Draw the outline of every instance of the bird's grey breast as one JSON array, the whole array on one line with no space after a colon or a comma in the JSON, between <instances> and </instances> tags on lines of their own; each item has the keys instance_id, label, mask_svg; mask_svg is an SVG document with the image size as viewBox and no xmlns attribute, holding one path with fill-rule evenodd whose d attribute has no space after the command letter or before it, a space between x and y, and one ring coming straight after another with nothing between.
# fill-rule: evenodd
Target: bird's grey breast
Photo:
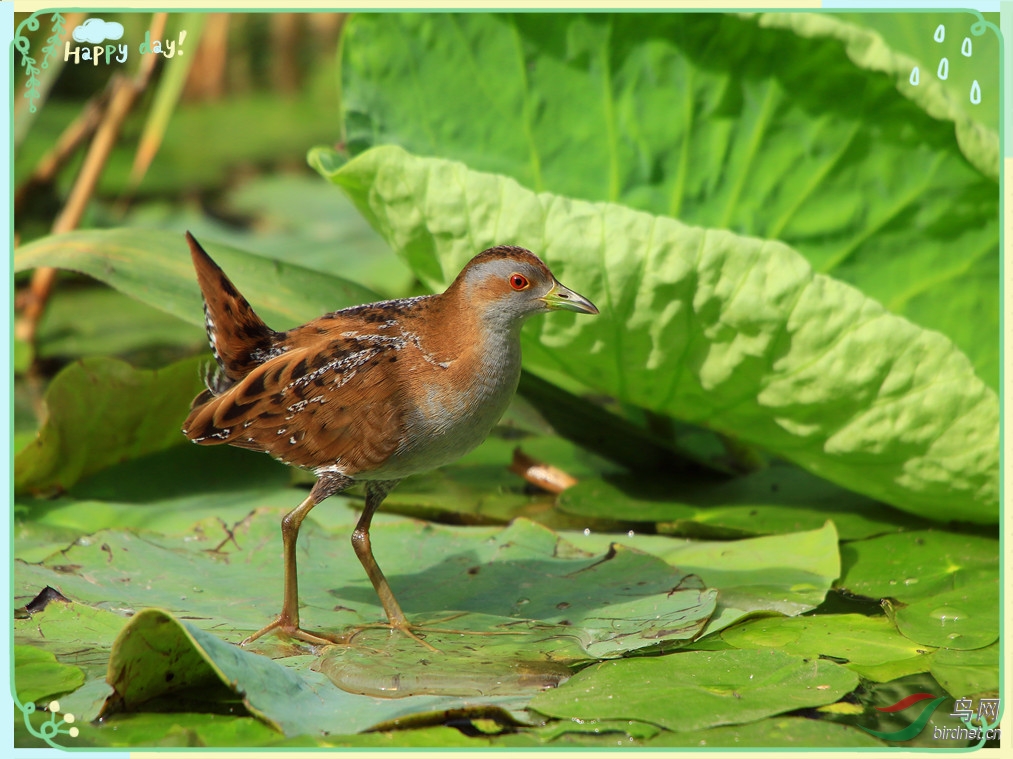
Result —
<instances>
[{"instance_id":1,"label":"bird's grey breast","mask_svg":"<svg viewBox=\"0 0 1013 759\"><path fill-rule=\"evenodd\" d=\"M426 380L413 389L413 401L408 407L404 421L406 431L405 442L376 474L393 478L430 470L454 461L480 444L500 419L517 388L521 366L519 338L510 334L483 341L484 349L475 356L468 371L457 371L456 360L432 364Z\"/></svg>"}]
</instances>

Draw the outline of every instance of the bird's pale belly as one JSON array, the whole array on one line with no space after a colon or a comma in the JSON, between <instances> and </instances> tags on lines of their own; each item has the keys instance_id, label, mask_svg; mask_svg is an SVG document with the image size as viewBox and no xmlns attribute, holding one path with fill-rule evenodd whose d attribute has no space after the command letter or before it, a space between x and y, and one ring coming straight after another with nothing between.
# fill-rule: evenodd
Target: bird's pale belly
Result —
<instances>
[{"instance_id":1,"label":"bird's pale belly","mask_svg":"<svg viewBox=\"0 0 1013 759\"><path fill-rule=\"evenodd\" d=\"M402 446L379 468L356 475L356 479L371 480L392 480L431 470L455 461L481 444L502 416L516 391L521 367L518 361L515 368L496 367L494 371L480 372L467 391L458 395L452 408L436 394L436 388L431 392L425 393L406 421L412 431L405 439L412 441L411 445Z\"/></svg>"}]
</instances>

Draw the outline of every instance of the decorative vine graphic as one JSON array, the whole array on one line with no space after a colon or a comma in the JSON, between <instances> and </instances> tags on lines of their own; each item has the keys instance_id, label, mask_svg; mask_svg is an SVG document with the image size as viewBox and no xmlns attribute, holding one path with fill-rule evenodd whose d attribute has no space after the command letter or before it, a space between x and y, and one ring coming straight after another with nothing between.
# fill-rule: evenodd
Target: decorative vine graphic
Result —
<instances>
[{"instance_id":1,"label":"decorative vine graphic","mask_svg":"<svg viewBox=\"0 0 1013 759\"><path fill-rule=\"evenodd\" d=\"M37 727L31 723L31 716L36 710L36 705L32 702L23 705L19 700L15 699L16 705L22 712L26 729L34 736L44 741L54 748L64 748L53 740L55 736L65 734L73 738L79 736L79 730L76 726L64 727L75 723L75 715L66 712L58 722L60 707L59 702L54 700L48 704L47 709L50 714L50 719Z\"/></svg>"},{"instance_id":2,"label":"decorative vine graphic","mask_svg":"<svg viewBox=\"0 0 1013 759\"><path fill-rule=\"evenodd\" d=\"M27 76L25 97L29 99L29 110L34 113L36 109L36 103L40 97L38 76L41 70L48 68L50 60L54 58L60 41L66 30L64 17L58 12L52 14L51 19L53 23L51 35L47 39L47 44L42 49L43 58L40 64L36 66L36 59L29 54L30 48L30 39L23 33L27 31L35 31L39 29L40 23L37 12L21 23L16 31L14 41L15 46L22 56L22 62Z\"/></svg>"}]
</instances>

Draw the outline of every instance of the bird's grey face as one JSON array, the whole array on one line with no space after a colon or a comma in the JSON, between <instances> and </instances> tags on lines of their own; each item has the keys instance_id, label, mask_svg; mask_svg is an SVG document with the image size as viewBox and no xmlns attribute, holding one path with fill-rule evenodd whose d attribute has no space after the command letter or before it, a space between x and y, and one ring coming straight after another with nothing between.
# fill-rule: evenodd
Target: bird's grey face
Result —
<instances>
[{"instance_id":1,"label":"bird's grey face","mask_svg":"<svg viewBox=\"0 0 1013 759\"><path fill-rule=\"evenodd\" d=\"M598 310L590 301L559 283L545 265L530 252L517 248L509 248L501 256L491 256L487 253L475 259L464 271L464 285L469 298L497 321L518 322L533 314L557 310L566 310L578 313L597 314Z\"/></svg>"}]
</instances>

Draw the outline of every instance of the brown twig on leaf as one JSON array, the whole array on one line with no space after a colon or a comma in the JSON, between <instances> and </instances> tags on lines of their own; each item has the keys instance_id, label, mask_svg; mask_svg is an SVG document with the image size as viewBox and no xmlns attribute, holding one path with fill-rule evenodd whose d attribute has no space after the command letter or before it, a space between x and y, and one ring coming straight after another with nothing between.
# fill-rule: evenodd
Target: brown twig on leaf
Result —
<instances>
[{"instance_id":1,"label":"brown twig on leaf","mask_svg":"<svg viewBox=\"0 0 1013 759\"><path fill-rule=\"evenodd\" d=\"M522 452L520 448L516 448L513 453L513 459L510 467L511 471L521 476L529 483L541 489L554 494L558 494L577 483L576 479L562 470L539 461Z\"/></svg>"}]
</instances>

